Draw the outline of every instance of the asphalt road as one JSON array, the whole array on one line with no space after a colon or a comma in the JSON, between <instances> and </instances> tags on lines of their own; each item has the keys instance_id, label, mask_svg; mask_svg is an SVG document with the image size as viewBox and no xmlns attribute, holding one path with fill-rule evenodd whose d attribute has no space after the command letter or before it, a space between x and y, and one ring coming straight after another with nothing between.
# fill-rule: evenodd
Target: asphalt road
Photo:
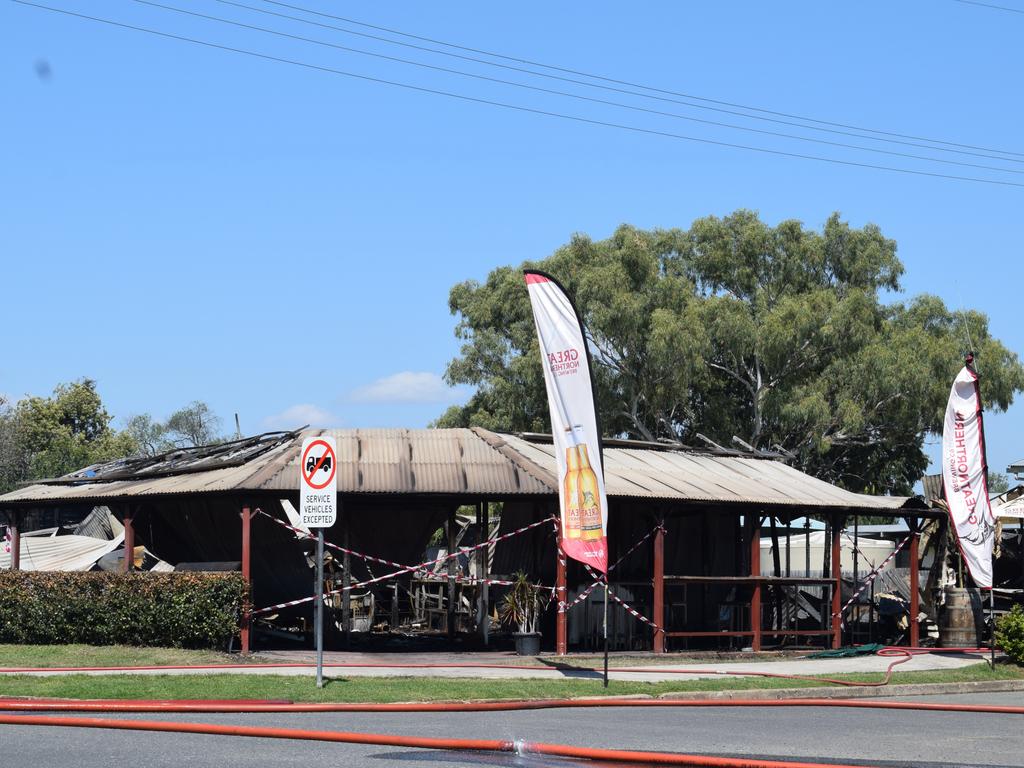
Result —
<instances>
[{"instance_id":1,"label":"asphalt road","mask_svg":"<svg viewBox=\"0 0 1024 768\"><path fill-rule=\"evenodd\" d=\"M143 715L122 717L443 737L492 738L672 752L845 762L881 766L959 767L1024 765L1024 716L859 710L791 708L635 710L619 709L484 713L273 715ZM241 768L251 766L372 766L376 768L464 768L468 766L580 766L572 761L506 754L457 753L370 746L231 737L0 725L0 764L6 768L110 768L113 764L141 768ZM972 702L1024 706L1024 693L917 698L924 701Z\"/></svg>"}]
</instances>

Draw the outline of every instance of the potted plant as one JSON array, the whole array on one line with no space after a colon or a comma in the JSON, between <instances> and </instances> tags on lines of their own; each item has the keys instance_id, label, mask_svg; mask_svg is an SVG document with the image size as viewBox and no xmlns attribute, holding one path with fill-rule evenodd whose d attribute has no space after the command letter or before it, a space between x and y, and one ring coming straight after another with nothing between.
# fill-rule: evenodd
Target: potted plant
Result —
<instances>
[{"instance_id":1,"label":"potted plant","mask_svg":"<svg viewBox=\"0 0 1024 768\"><path fill-rule=\"evenodd\" d=\"M532 584L524 572L520 571L513 575L513 584L499 606L499 615L502 623L515 627L519 630L513 633L517 654L525 656L539 655L541 634L536 628L538 619L543 606L543 602L539 588Z\"/></svg>"}]
</instances>

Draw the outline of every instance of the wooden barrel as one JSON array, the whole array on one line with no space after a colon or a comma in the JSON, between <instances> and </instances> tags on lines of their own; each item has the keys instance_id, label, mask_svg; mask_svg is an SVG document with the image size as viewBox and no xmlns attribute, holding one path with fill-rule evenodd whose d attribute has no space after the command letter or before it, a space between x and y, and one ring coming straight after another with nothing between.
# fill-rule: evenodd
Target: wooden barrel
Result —
<instances>
[{"instance_id":1,"label":"wooden barrel","mask_svg":"<svg viewBox=\"0 0 1024 768\"><path fill-rule=\"evenodd\" d=\"M976 590L946 586L944 590L945 602L940 615L939 630L939 646L951 648L974 648L979 647L978 623L976 619L975 606L980 606L980 596L976 595L972 598L971 592Z\"/></svg>"}]
</instances>

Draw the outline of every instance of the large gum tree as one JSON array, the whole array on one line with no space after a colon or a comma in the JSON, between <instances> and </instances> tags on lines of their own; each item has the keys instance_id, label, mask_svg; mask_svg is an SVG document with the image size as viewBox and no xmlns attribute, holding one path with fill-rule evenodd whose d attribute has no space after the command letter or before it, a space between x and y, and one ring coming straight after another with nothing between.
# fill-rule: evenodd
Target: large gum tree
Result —
<instances>
[{"instance_id":1,"label":"large gum tree","mask_svg":"<svg viewBox=\"0 0 1024 768\"><path fill-rule=\"evenodd\" d=\"M989 334L987 317L979 310L953 311L935 296L903 297L900 282L904 268L896 254L896 244L873 225L853 229L835 213L818 232L791 220L769 227L752 211L740 210L728 216L700 218L688 229L642 230L623 224L605 241L577 235L545 260L492 270L484 284L469 280L452 287L449 302L462 348L445 372L448 383L475 385L475 393L465 405L452 407L437 420L437 426L480 426L503 431L548 431L549 422L536 335L521 270L531 266L554 274L573 294L585 322L594 359L598 406L607 433L648 440L668 439L699 445L698 433L725 445L735 436L758 449L788 452L797 467L856 491L907 493L927 468L924 438L940 429L950 384L969 345L974 349L982 375L983 396L989 409L1005 410L1024 387L1024 371L1016 355Z\"/></svg>"}]
</instances>

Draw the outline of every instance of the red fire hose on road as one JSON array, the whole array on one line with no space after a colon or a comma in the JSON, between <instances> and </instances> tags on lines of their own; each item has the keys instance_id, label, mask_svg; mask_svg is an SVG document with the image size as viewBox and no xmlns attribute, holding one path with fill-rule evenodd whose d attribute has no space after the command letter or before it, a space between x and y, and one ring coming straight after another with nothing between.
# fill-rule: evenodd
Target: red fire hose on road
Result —
<instances>
[{"instance_id":1,"label":"red fire hose on road","mask_svg":"<svg viewBox=\"0 0 1024 768\"><path fill-rule=\"evenodd\" d=\"M211 724L27 715L20 716L0 715L0 724L10 725L91 728L302 740L426 749L499 752L567 757L597 760L706 768L866 768L861 766L721 757L577 747L573 746L496 740L417 737L392 735Z\"/></svg>"},{"instance_id":2,"label":"red fire hose on road","mask_svg":"<svg viewBox=\"0 0 1024 768\"><path fill-rule=\"evenodd\" d=\"M1024 715L1024 707L808 698L781 700L739 699L701 700L632 699L566 699L475 702L372 703L297 703L268 700L77 700L4 698L0 700L0 711L146 713L158 712L179 713L453 712L485 712L564 708L651 707L830 707ZM210 724L125 720L47 715L0 715L0 725L100 728L308 740L414 748L510 752L622 762L717 768L851 768L833 763L828 764L629 751L546 744L531 744L502 740L451 739ZM888 666L883 681L871 683L762 672L745 672L696 669L619 668L619 671L655 673L743 675L837 683L841 685L878 686L887 685L896 666L932 649L886 648L878 655L899 657ZM492 664L335 664L334 668L493 668L537 670L546 668ZM588 668L550 667L551 671L596 671ZM953 653L988 649L943 649ZM161 668L115 668L119 671ZM291 664L278 666L305 667L310 665Z\"/></svg>"}]
</instances>

